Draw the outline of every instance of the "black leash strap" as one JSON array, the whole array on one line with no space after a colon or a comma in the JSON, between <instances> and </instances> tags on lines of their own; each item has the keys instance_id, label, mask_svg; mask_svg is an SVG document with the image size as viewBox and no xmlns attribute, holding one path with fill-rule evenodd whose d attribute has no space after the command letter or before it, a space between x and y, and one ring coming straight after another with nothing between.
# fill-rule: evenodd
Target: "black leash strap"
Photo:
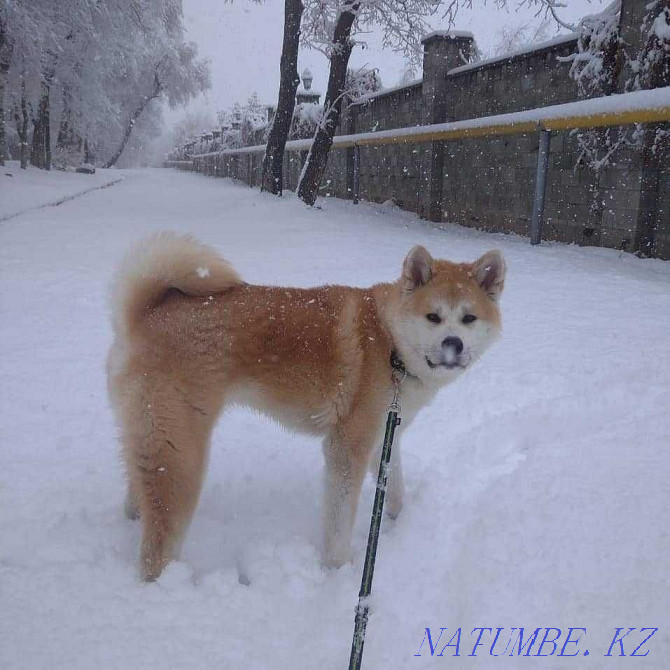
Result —
<instances>
[{"instance_id":1,"label":"black leash strap","mask_svg":"<svg viewBox=\"0 0 670 670\"><path fill-rule=\"evenodd\" d=\"M392 445L396 428L402 420L399 418L400 406L398 402L400 386L406 375L404 368L401 372L394 364L392 359L393 377L395 388L393 400L388 409L388 414L373 507L366 553L358 602L355 614L355 625L349 665L349 670L359 670L361 666L364 641L370 606L369 601L371 590L384 503L388 476Z\"/></svg>"}]
</instances>

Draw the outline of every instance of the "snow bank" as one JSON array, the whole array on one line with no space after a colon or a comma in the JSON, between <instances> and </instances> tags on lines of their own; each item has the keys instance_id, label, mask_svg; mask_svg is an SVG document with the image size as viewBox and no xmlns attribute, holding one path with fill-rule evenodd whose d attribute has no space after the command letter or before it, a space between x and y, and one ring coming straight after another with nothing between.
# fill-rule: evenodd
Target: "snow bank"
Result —
<instances>
[{"instance_id":1,"label":"snow bank","mask_svg":"<svg viewBox=\"0 0 670 670\"><path fill-rule=\"evenodd\" d=\"M60 206L31 212L0 226L0 344L3 354L0 376L0 662L2 670L180 668L338 670L347 665L373 492L373 481L366 482L354 534L355 563L338 571L322 570L318 557L322 460L319 444L241 410L228 412L214 435L209 473L182 558L156 584L139 584L135 567L140 527L122 516L124 485L105 387L104 362L111 335L106 295L111 274L131 242L157 229L188 232L219 248L248 282L306 286L332 281L363 286L397 277L409 247L422 243L436 256L468 261L494 246L503 250L510 270L503 299L504 337L459 383L442 391L403 436L407 496L401 517L382 527L363 667L370 670L417 668L666 669L670 655L668 631L670 538L666 517L669 506L670 382L670 264L606 250L547 244L532 249L524 238L484 234L454 226L432 229L409 214L383 207L324 199L321 209L308 208L288 193L282 200L230 182L166 170L125 171L123 183ZM493 658L489 633L473 659L474 627L503 628L502 648L514 628L559 627L586 627L579 658ZM437 641L440 627L463 631L459 658L431 656L423 637L428 626ZM627 658L605 657L616 627L637 628L624 642ZM629 659L644 627L660 627L643 660Z\"/></svg>"},{"instance_id":2,"label":"snow bank","mask_svg":"<svg viewBox=\"0 0 670 670\"><path fill-rule=\"evenodd\" d=\"M9 161L4 167L0 167L0 221L14 217L19 214L33 209L57 205L91 191L111 185L121 179L118 171L99 169L92 175L80 174L55 170L45 171L30 167L26 170L21 170L18 161Z\"/></svg>"}]
</instances>

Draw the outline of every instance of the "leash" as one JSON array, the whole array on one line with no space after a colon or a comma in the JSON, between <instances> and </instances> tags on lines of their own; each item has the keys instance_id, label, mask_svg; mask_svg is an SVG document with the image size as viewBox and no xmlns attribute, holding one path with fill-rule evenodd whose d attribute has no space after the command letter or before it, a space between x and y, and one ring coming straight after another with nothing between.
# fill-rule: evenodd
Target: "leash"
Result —
<instances>
[{"instance_id":1,"label":"leash","mask_svg":"<svg viewBox=\"0 0 670 670\"><path fill-rule=\"evenodd\" d=\"M400 416L401 408L399 402L400 387L408 374L402 361L394 351L391 355L392 378L394 386L393 400L389 406L375 495L358 602L355 613L355 624L349 666L349 670L360 670L366 629L370 609L369 598L371 590L387 483L392 445L396 428L401 422Z\"/></svg>"}]
</instances>

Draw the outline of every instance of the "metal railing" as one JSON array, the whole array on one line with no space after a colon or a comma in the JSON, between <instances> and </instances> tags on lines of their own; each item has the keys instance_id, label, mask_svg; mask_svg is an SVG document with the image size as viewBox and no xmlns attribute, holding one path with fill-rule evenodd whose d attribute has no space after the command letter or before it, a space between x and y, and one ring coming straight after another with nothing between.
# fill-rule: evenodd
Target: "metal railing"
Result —
<instances>
[{"instance_id":1,"label":"metal railing","mask_svg":"<svg viewBox=\"0 0 670 670\"><path fill-rule=\"evenodd\" d=\"M552 132L670 121L670 86L658 89L632 92L512 113L431 125L400 128L383 131L337 136L333 139L332 149L337 150L350 148L354 149L353 174L353 204L359 203L360 167L360 147L440 142L501 136L539 133L539 146L531 227L531 244L539 244L541 240L549 159L549 145ZM193 155L189 160L166 161L166 164L189 163L196 165L198 160L210 157L265 153L265 144L235 149L227 149ZM311 149L312 139L287 141L286 151L305 151Z\"/></svg>"}]
</instances>

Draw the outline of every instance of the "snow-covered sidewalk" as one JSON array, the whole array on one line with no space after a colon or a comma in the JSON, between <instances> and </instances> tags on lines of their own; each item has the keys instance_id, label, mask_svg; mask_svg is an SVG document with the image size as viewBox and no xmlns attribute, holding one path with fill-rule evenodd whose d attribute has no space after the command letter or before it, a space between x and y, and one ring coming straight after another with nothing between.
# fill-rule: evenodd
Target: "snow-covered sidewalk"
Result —
<instances>
[{"instance_id":1,"label":"snow-covered sidewalk","mask_svg":"<svg viewBox=\"0 0 670 670\"><path fill-rule=\"evenodd\" d=\"M164 170L114 171L124 181L53 208L35 210L0 224L0 407L0 666L3 670L64 669L216 668L334 670L346 667L374 487L366 481L354 535L355 563L338 571L323 570L318 558L321 476L321 447L310 437L292 435L244 410L227 413L215 433L208 478L182 557L155 584L139 584L135 568L140 527L122 516L124 484L105 387L104 362L111 335L106 298L110 276L130 243L153 230L187 231L221 250L249 282L306 286L328 282L364 285L396 278L408 248L421 242L436 256L469 261L493 246L503 249L510 269L503 299L504 338L455 386L445 389L407 432L403 447L408 492L402 516L383 525L363 665L368 670L416 668L668 668L670 663L670 533L666 516L670 505L670 264L600 249L547 244L532 249L521 237L488 235L449 225L439 231L393 208L328 200L310 210L292 196L280 200L231 182ZM501 629L496 654L525 627L525 640L537 627L562 629L558 651L551 657L536 658L539 639L526 659L490 656L491 634L484 631L476 657L470 657L479 627ZM650 652L643 660L619 659L619 643L606 658L616 628L636 628L622 643L628 657L647 634L640 628L661 628L638 653ZM580 642L565 649L579 658L557 657L571 626ZM446 626L433 658L424 634L428 626L434 643ZM461 628L459 656L454 658L456 640L436 657ZM61 175L68 178L91 183L88 176Z\"/></svg>"},{"instance_id":2,"label":"snow-covered sidewalk","mask_svg":"<svg viewBox=\"0 0 670 670\"><path fill-rule=\"evenodd\" d=\"M27 211L61 204L88 192L114 184L122 178L120 171L99 169L92 175L52 170L48 172L31 166L26 170L21 170L18 162L10 161L4 166L0 167L0 222L14 217Z\"/></svg>"}]
</instances>

